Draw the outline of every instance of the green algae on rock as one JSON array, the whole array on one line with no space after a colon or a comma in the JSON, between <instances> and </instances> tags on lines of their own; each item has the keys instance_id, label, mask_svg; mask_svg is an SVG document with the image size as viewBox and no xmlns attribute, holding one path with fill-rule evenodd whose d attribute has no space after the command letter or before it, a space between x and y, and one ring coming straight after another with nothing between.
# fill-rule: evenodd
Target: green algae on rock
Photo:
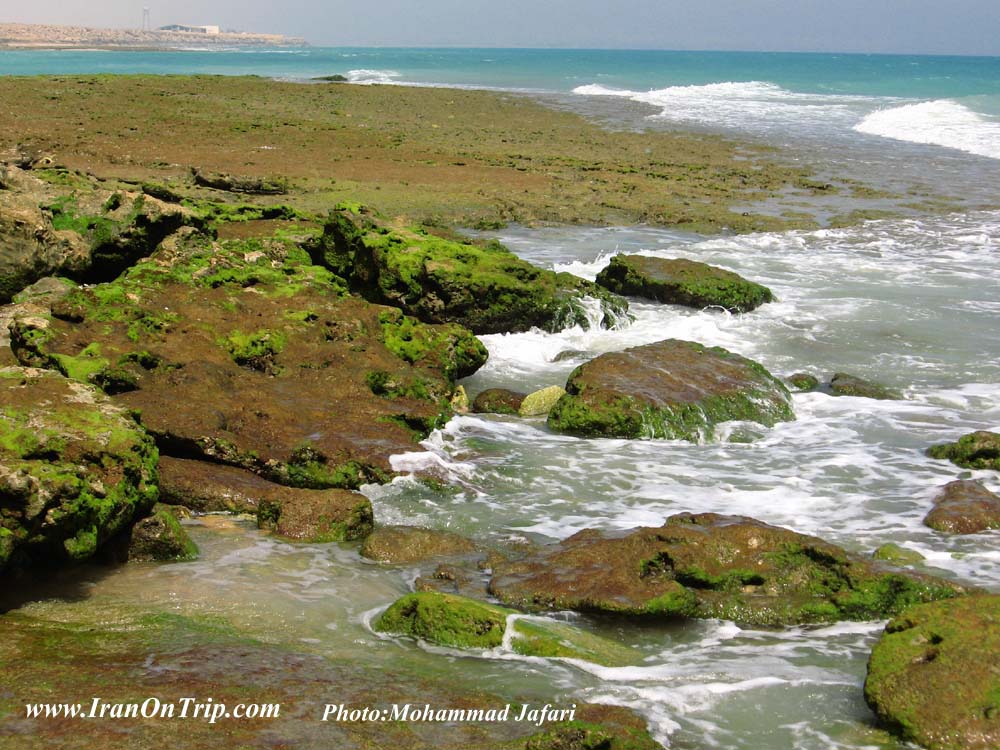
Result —
<instances>
[{"instance_id":1,"label":"green algae on rock","mask_svg":"<svg viewBox=\"0 0 1000 750\"><path fill-rule=\"evenodd\" d=\"M866 700L879 719L903 738L934 750L993 750L1000 746L1000 595L980 595L960 598L913 607L888 623L869 660L864 692Z\"/></svg>"},{"instance_id":2,"label":"green algae on rock","mask_svg":"<svg viewBox=\"0 0 1000 750\"><path fill-rule=\"evenodd\" d=\"M498 243L446 238L432 234L425 228L391 227L377 221L369 210L356 206L343 206L331 212L322 236L311 249L312 258L348 281L351 289L378 303L399 307L406 313L428 323L459 323L477 334L524 331L536 326L552 332L575 325L590 327L585 301L588 297L596 299L601 309L603 327L612 327L627 314L627 301L573 275L540 269L517 257Z\"/></svg>"},{"instance_id":3,"label":"green algae on rock","mask_svg":"<svg viewBox=\"0 0 1000 750\"><path fill-rule=\"evenodd\" d=\"M522 559L495 564L489 591L505 604L522 608L555 608L662 617L722 618L748 624L770 626L845 620L874 620L894 614L912 604L965 594L963 586L916 573L883 568L820 539L744 517L685 513L669 517L662 527L610 533L589 529Z\"/></svg>"},{"instance_id":4,"label":"green algae on rock","mask_svg":"<svg viewBox=\"0 0 1000 750\"><path fill-rule=\"evenodd\" d=\"M972 469L989 469L1000 471L1000 434L988 431L978 431L963 436L956 442L936 445L927 449L927 455L932 458L949 460L960 467Z\"/></svg>"},{"instance_id":5,"label":"green algae on rock","mask_svg":"<svg viewBox=\"0 0 1000 750\"><path fill-rule=\"evenodd\" d=\"M879 383L844 373L835 373L830 380L829 387L831 394L838 396L848 396L868 398L879 400L894 400L903 398L900 393Z\"/></svg>"},{"instance_id":6,"label":"green algae on rock","mask_svg":"<svg viewBox=\"0 0 1000 750\"><path fill-rule=\"evenodd\" d=\"M794 420L791 397L786 387L759 364L719 347L709 348L693 342L671 339L600 356L575 369L567 381L566 393L549 412L548 425L555 431L586 437L651 438L680 438L694 441L712 436L716 424L733 420L754 421L769 427L780 421Z\"/></svg>"},{"instance_id":7,"label":"green algae on rock","mask_svg":"<svg viewBox=\"0 0 1000 750\"><path fill-rule=\"evenodd\" d=\"M157 451L153 442L123 406L117 405L94 387L68 379L50 371L9 366L0 370L0 569L30 565L52 565L85 559L151 509L157 498Z\"/></svg>"},{"instance_id":8,"label":"green algae on rock","mask_svg":"<svg viewBox=\"0 0 1000 750\"><path fill-rule=\"evenodd\" d=\"M411 526L381 526L373 531L367 538L361 549L361 555L369 559L394 564L409 564L439 557L447 557L472 553L477 548L471 540L452 532Z\"/></svg>"},{"instance_id":9,"label":"green algae on rock","mask_svg":"<svg viewBox=\"0 0 1000 750\"><path fill-rule=\"evenodd\" d=\"M198 555L198 549L168 507L157 503L150 515L137 521L130 531L127 555L128 561L186 561L195 559Z\"/></svg>"},{"instance_id":10,"label":"green algae on rock","mask_svg":"<svg viewBox=\"0 0 1000 750\"><path fill-rule=\"evenodd\" d=\"M553 385L533 392L526 395L519 406L518 413L521 417L530 417L547 416L555 404L566 392L561 386Z\"/></svg>"},{"instance_id":11,"label":"green algae on rock","mask_svg":"<svg viewBox=\"0 0 1000 750\"><path fill-rule=\"evenodd\" d=\"M363 539L371 532L373 525L373 513L370 501L360 493L337 489L322 490L283 488L288 492L275 493L269 498L260 500L257 512L258 527L272 531L279 536L294 541L317 543Z\"/></svg>"},{"instance_id":12,"label":"green algae on rock","mask_svg":"<svg viewBox=\"0 0 1000 750\"><path fill-rule=\"evenodd\" d=\"M981 483L970 480L958 480L946 484L934 499L934 508L925 516L923 523L927 526L941 532L957 534L972 534L991 529L1000 529L1000 497L986 489Z\"/></svg>"},{"instance_id":13,"label":"green algae on rock","mask_svg":"<svg viewBox=\"0 0 1000 750\"><path fill-rule=\"evenodd\" d=\"M376 631L409 635L443 646L489 649L501 647L508 635L510 648L522 655L555 658L574 658L609 666L622 666L641 662L641 655L629 648L565 624L547 621L540 618L522 618L513 610L455 595L437 592L419 592L406 595L389 607L372 626Z\"/></svg>"},{"instance_id":14,"label":"green algae on rock","mask_svg":"<svg viewBox=\"0 0 1000 750\"><path fill-rule=\"evenodd\" d=\"M872 559L886 562L897 565L909 565L922 563L925 559L924 555L914 550L906 548L894 543L890 542L878 547L872 554Z\"/></svg>"},{"instance_id":15,"label":"green algae on rock","mask_svg":"<svg viewBox=\"0 0 1000 750\"><path fill-rule=\"evenodd\" d=\"M820 386L820 382L816 376L809 373L798 372L800 373L794 373L787 378L787 382L799 391L803 392L807 392L815 390Z\"/></svg>"},{"instance_id":16,"label":"green algae on rock","mask_svg":"<svg viewBox=\"0 0 1000 750\"><path fill-rule=\"evenodd\" d=\"M487 413L517 415L526 394L502 388L490 388L479 393L473 401L471 410L475 413Z\"/></svg>"},{"instance_id":17,"label":"green algae on rock","mask_svg":"<svg viewBox=\"0 0 1000 750\"><path fill-rule=\"evenodd\" d=\"M246 469L277 483L306 488L357 488L361 483L386 481L392 474L389 456L406 451L450 415L456 376L470 373L486 360L486 349L470 332L458 325L428 325L352 296L328 270L311 264L308 255L292 241L260 238L219 242L189 230L176 233L148 259L140 262L115 281L74 290L52 307L51 315L17 318L12 326L12 348L21 362L56 369L69 377L97 384L127 406L141 412L144 424L168 455L214 461Z\"/></svg>"},{"instance_id":18,"label":"green algae on rock","mask_svg":"<svg viewBox=\"0 0 1000 750\"><path fill-rule=\"evenodd\" d=\"M736 273L700 262L684 259L667 259L638 255L616 255L597 277L598 284L617 294L642 297L669 304L674 304L697 308L718 307L733 313L745 313L775 299L771 290L764 286L747 280Z\"/></svg>"}]
</instances>

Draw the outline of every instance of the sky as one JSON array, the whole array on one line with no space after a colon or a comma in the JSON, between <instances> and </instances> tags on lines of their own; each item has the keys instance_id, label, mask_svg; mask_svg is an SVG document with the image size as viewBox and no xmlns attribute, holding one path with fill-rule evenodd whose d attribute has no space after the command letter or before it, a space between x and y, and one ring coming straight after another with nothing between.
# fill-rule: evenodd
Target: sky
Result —
<instances>
[{"instance_id":1,"label":"sky","mask_svg":"<svg viewBox=\"0 0 1000 750\"><path fill-rule=\"evenodd\" d=\"M312 44L335 46L435 46L616 48L857 52L1000 55L1000 0L694 0L417 0L169 0L0 0L0 22L68 24L139 29L144 5L149 8L153 27L173 23L220 26L240 30L303 36Z\"/></svg>"}]
</instances>

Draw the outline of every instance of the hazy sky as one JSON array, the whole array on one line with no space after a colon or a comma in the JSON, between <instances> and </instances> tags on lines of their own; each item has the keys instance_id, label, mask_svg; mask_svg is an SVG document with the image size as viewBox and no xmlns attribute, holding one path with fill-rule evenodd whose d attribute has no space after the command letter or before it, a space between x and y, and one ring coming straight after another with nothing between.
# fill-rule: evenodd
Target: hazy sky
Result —
<instances>
[{"instance_id":1,"label":"hazy sky","mask_svg":"<svg viewBox=\"0 0 1000 750\"><path fill-rule=\"evenodd\" d=\"M1000 55L1000 0L665 0L367 0L67 0L0 0L0 22L50 23L139 28L144 4L149 7L154 27L170 23L211 24L243 30L298 35L315 44L339 45L432 46L624 47L678 49L801 50L860 52L907 52Z\"/></svg>"}]
</instances>

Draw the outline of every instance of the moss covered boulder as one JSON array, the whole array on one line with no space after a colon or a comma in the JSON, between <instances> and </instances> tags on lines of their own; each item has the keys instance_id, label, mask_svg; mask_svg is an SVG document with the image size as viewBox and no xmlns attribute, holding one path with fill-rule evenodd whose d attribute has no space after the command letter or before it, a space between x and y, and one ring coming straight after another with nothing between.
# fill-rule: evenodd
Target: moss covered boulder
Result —
<instances>
[{"instance_id":1,"label":"moss covered boulder","mask_svg":"<svg viewBox=\"0 0 1000 750\"><path fill-rule=\"evenodd\" d=\"M617 294L642 297L665 303L698 308L719 307L734 313L748 312L775 298L768 287L746 280L736 273L700 262L684 259L667 259L637 255L616 255L597 277L598 284Z\"/></svg>"},{"instance_id":2,"label":"moss covered boulder","mask_svg":"<svg viewBox=\"0 0 1000 750\"><path fill-rule=\"evenodd\" d=\"M476 549L476 545L469 539L453 532L410 526L382 526L375 530L366 540L361 549L362 556L376 561L397 564L409 564L437 558L472 554Z\"/></svg>"},{"instance_id":3,"label":"moss covered boulder","mask_svg":"<svg viewBox=\"0 0 1000 750\"><path fill-rule=\"evenodd\" d=\"M30 368L0 368L0 570L26 565L56 564L89 558L103 545L150 511L157 498L157 450L151 438L139 427L129 413L92 386L62 377L54 372Z\"/></svg>"},{"instance_id":4,"label":"moss covered boulder","mask_svg":"<svg viewBox=\"0 0 1000 750\"><path fill-rule=\"evenodd\" d=\"M1000 595L982 595L926 604L910 609L889 623L870 656L864 690L866 701L880 719L903 738L933 750L994 750L1000 746Z\"/></svg>"},{"instance_id":5,"label":"moss covered boulder","mask_svg":"<svg viewBox=\"0 0 1000 750\"><path fill-rule=\"evenodd\" d=\"M925 525L938 531L956 534L972 534L991 529L1000 529L1000 497L987 489L979 482L968 480L958 480L946 484L934 499L934 507L925 517L923 521Z\"/></svg>"},{"instance_id":6,"label":"moss covered boulder","mask_svg":"<svg viewBox=\"0 0 1000 750\"><path fill-rule=\"evenodd\" d=\"M590 327L586 298L593 298L601 309L602 326L611 327L627 314L627 301L592 283L569 274L540 269L521 259L496 242L475 242L457 237L440 237L423 228L390 227L380 222L366 209L344 207L332 212L321 239L317 241L311 251L315 260L349 281L350 287L372 301L396 306L423 321L433 323L457 322L478 334L524 331L536 326L552 332L576 325Z\"/></svg>"},{"instance_id":7,"label":"moss covered boulder","mask_svg":"<svg viewBox=\"0 0 1000 750\"><path fill-rule=\"evenodd\" d=\"M269 499L260 501L257 513L257 521L260 528L273 531L277 535L293 541L320 543L364 539L373 529L373 513L370 501L361 493L338 489L316 490L288 488L288 492L272 495Z\"/></svg>"},{"instance_id":8,"label":"moss covered boulder","mask_svg":"<svg viewBox=\"0 0 1000 750\"><path fill-rule=\"evenodd\" d=\"M129 533L127 557L129 561L185 561L195 559L198 555L197 547L184 530L176 517L167 506L157 504L151 514L135 523Z\"/></svg>"},{"instance_id":9,"label":"moss covered boulder","mask_svg":"<svg viewBox=\"0 0 1000 750\"><path fill-rule=\"evenodd\" d=\"M663 750L663 746L652 738L644 721L628 710L617 706L581 706L575 720L560 723L550 727L516 746L518 750Z\"/></svg>"},{"instance_id":10,"label":"moss covered boulder","mask_svg":"<svg viewBox=\"0 0 1000 750\"><path fill-rule=\"evenodd\" d=\"M549 412L548 426L556 431L586 437L656 438L679 438L694 440L710 437L716 424L732 420L753 421L767 426L794 419L790 394L784 385L759 364L719 347L710 348L693 342L671 339L597 357L574 370L567 382L566 393Z\"/></svg>"},{"instance_id":11,"label":"moss covered boulder","mask_svg":"<svg viewBox=\"0 0 1000 750\"><path fill-rule=\"evenodd\" d=\"M472 404L472 412L477 413L490 413L516 415L527 394L501 388L492 388L482 391L477 395Z\"/></svg>"},{"instance_id":12,"label":"moss covered boulder","mask_svg":"<svg viewBox=\"0 0 1000 750\"><path fill-rule=\"evenodd\" d=\"M579 659L609 666L621 666L641 662L641 654L624 646L571 626L537 618L520 618L514 610L449 594L434 592L420 592L407 595L398 600L376 620L373 627L376 631L409 635L440 645L461 648L493 649L505 644L505 635L511 649L522 655Z\"/></svg>"},{"instance_id":13,"label":"moss covered boulder","mask_svg":"<svg viewBox=\"0 0 1000 750\"><path fill-rule=\"evenodd\" d=\"M518 409L519 416L526 417L533 417L546 416L557 402L567 392L560 386L554 385L533 392L526 395Z\"/></svg>"},{"instance_id":14,"label":"moss covered boulder","mask_svg":"<svg viewBox=\"0 0 1000 750\"><path fill-rule=\"evenodd\" d=\"M868 398L879 400L894 400L902 398L902 394L880 383L845 373L835 373L832 377L828 386L830 393L837 396L848 396Z\"/></svg>"},{"instance_id":15,"label":"moss covered boulder","mask_svg":"<svg viewBox=\"0 0 1000 750\"><path fill-rule=\"evenodd\" d=\"M74 290L52 307L51 314L14 320L11 345L20 362L55 369L72 378L100 386L118 402L137 411L165 454L217 462L244 469L277 483L306 488L355 488L366 482L387 480L392 474L389 456L414 449L413 444L450 416L455 379L474 372L488 357L485 348L469 331L457 325L427 325L389 308L349 295L328 270L311 264L308 255L291 240L255 239L215 242L200 234L180 232L114 282Z\"/></svg>"},{"instance_id":16,"label":"moss covered boulder","mask_svg":"<svg viewBox=\"0 0 1000 750\"><path fill-rule=\"evenodd\" d=\"M870 620L889 616L912 604L964 594L962 586L916 573L885 568L824 541L745 517L686 513L670 516L662 527L613 532L586 530L521 560L497 563L489 590L505 604L522 608L552 608L664 617L723 618L756 625L778 625L845 620Z\"/></svg>"},{"instance_id":17,"label":"moss covered boulder","mask_svg":"<svg viewBox=\"0 0 1000 750\"><path fill-rule=\"evenodd\" d=\"M989 469L1000 471L1000 434L988 431L978 431L965 435L955 442L936 445L927 450L927 455L932 458L949 460L960 467L972 469Z\"/></svg>"}]
</instances>

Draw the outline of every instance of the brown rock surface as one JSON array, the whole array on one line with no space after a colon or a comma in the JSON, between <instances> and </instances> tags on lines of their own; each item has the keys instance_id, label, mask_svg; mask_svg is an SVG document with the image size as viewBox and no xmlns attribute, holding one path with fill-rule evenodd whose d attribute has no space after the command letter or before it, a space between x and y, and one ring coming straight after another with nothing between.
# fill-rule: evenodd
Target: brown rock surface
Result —
<instances>
[{"instance_id":1,"label":"brown rock surface","mask_svg":"<svg viewBox=\"0 0 1000 750\"><path fill-rule=\"evenodd\" d=\"M978 482L969 480L958 480L946 484L934 500L935 507L924 517L924 524L938 531L957 534L971 534L990 529L1000 529L1000 497L991 492Z\"/></svg>"},{"instance_id":2,"label":"brown rock surface","mask_svg":"<svg viewBox=\"0 0 1000 750\"><path fill-rule=\"evenodd\" d=\"M475 544L470 540L452 532L411 526L384 526L378 528L367 538L361 550L363 556L377 561L398 564L406 564L425 561L434 558L467 554L476 550Z\"/></svg>"}]
</instances>

